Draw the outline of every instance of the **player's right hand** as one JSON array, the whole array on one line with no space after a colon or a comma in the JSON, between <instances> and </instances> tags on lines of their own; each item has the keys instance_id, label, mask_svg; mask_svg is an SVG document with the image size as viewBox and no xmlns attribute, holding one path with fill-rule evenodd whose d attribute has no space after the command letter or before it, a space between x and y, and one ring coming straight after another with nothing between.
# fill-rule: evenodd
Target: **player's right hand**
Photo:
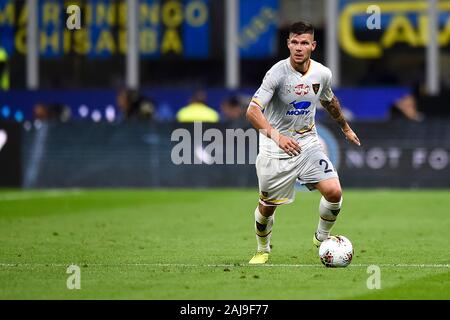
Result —
<instances>
[{"instance_id":1,"label":"player's right hand","mask_svg":"<svg viewBox=\"0 0 450 320\"><path fill-rule=\"evenodd\" d=\"M295 156L300 154L301 150L301 148L297 141L291 138L286 136L280 135L278 143L278 146L289 155L291 156Z\"/></svg>"}]
</instances>

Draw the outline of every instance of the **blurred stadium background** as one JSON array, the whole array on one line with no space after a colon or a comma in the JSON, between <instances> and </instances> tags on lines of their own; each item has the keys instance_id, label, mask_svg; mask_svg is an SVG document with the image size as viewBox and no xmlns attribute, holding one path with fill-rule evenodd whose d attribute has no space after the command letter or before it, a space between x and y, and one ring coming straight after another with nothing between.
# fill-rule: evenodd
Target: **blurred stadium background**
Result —
<instances>
[{"instance_id":1,"label":"blurred stadium background","mask_svg":"<svg viewBox=\"0 0 450 320\"><path fill-rule=\"evenodd\" d=\"M248 156L245 164L211 164L202 150L194 150L191 161L202 159L202 165L175 165L170 154L177 141L171 141L171 133L179 127L194 132L192 124L178 121L176 113L196 96L219 114L218 120L203 124L203 129L250 128L244 114L250 97L259 86L268 68L288 55L286 40L290 23L304 19L315 25L318 46L312 58L333 69L333 88L362 144L360 148L348 144L324 110L317 111L318 131L340 176L348 204L342 225L336 226L358 244L355 264L386 263L386 268L400 262L413 264L439 263L434 269L389 269L391 284L400 286L380 298L419 298L427 291L428 297L448 298L448 290L442 290L442 281L448 281L448 256L441 251L448 246L448 205L450 181L450 1L262 0L79 0L0 0L0 188L0 210L2 214L2 276L3 297L47 297L39 294L41 270L50 297L70 297L54 281L46 263L82 263L96 277L98 293L84 290L88 297L119 297L106 269L99 271L93 267L123 262L123 284L129 297L184 298L271 297L262 286L249 283L260 277L245 269L236 281L223 282L222 275L213 272L207 277L186 271L186 265L161 265L157 263L246 263L254 247L252 216L258 193L254 159ZM285 220L279 224L277 243L281 256L273 256L276 264L295 262L319 263L315 252L296 254L297 244L306 252L316 221L317 195L304 194L302 208L311 211L303 220L301 233L294 229L297 206L283 207ZM268 271L282 282L273 283L274 298L337 297L364 296L366 273L348 273L339 280L325 272L321 288L337 282L335 291L321 295L311 286L306 293L298 291L294 284L316 281L307 274L286 269L282 275L275 270ZM81 8L81 29L68 30L66 7L75 4ZM126 273L140 263L148 263L162 278L148 277L147 271L130 275ZM138 295L152 286L164 286L163 278L170 284L167 290ZM152 188L147 190L108 192L109 188ZM46 189L101 189L96 191L34 191ZM224 295L207 293L214 285L223 288ZM429 277L408 287L404 282L425 276ZM186 229L187 216L200 222ZM372 188L400 188L395 192L376 191ZM421 254L410 251L412 237ZM233 287L247 276L246 288ZM36 271L28 276L21 272L31 266ZM238 234L232 242L225 241L232 232ZM213 192L204 188L227 187ZM301 239L288 239L296 233ZM443 243L435 247L436 237ZM218 216L224 217L217 228ZM233 296L236 289L243 294Z\"/></svg>"},{"instance_id":2,"label":"blurred stadium background","mask_svg":"<svg viewBox=\"0 0 450 320\"><path fill-rule=\"evenodd\" d=\"M333 69L335 93L341 100L347 116L364 142L362 148L356 149L345 143L322 109L317 114L322 130L328 138L324 139L347 187L448 187L450 183L449 157L450 19L449 1L396 1L378 2L350 1L301 1L279 0L262 1L154 0L129 1L24 1L0 0L0 46L2 50L2 90L0 94L1 147L0 158L0 186L31 188L96 187L256 186L256 179L253 165L222 166L218 165L176 166L169 159L171 147L170 134L179 125L176 119L177 110L188 104L193 93L202 89L206 95L206 103L220 114L220 121L213 126L222 129L249 126L242 116L248 100L272 64L289 55L285 43L289 24L304 18L315 24L318 47L312 57ZM65 9L73 3L81 7L81 30L69 30L65 22L69 17ZM381 10L379 30L373 16L373 3ZM240 172L232 176L228 172Z\"/></svg>"}]
</instances>

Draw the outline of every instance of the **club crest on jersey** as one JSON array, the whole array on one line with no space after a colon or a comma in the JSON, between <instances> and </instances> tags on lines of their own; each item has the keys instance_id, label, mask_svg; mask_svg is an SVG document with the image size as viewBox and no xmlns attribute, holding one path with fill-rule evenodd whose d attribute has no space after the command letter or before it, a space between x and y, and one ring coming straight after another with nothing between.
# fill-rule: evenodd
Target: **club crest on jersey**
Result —
<instances>
[{"instance_id":1,"label":"club crest on jersey","mask_svg":"<svg viewBox=\"0 0 450 320\"><path fill-rule=\"evenodd\" d=\"M312 85L314 93L317 94L319 90L320 86L320 83L317 83Z\"/></svg>"},{"instance_id":2,"label":"club crest on jersey","mask_svg":"<svg viewBox=\"0 0 450 320\"><path fill-rule=\"evenodd\" d=\"M309 93L310 89L309 85L305 84L299 84L294 87L294 91L297 95L302 96L307 95Z\"/></svg>"},{"instance_id":3,"label":"club crest on jersey","mask_svg":"<svg viewBox=\"0 0 450 320\"><path fill-rule=\"evenodd\" d=\"M298 102L295 100L288 104L290 105L295 109L293 110L288 110L286 113L286 115L291 116L305 115L309 113L310 111L311 110L307 110L311 104L311 102L307 101L302 101Z\"/></svg>"}]
</instances>

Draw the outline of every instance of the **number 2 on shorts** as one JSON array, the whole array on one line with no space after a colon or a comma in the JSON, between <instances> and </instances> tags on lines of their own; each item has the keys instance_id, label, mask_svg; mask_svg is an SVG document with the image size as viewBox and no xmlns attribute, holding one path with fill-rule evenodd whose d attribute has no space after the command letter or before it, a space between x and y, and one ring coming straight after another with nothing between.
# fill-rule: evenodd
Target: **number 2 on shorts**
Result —
<instances>
[{"instance_id":1,"label":"number 2 on shorts","mask_svg":"<svg viewBox=\"0 0 450 320\"><path fill-rule=\"evenodd\" d=\"M328 161L325 160L325 159L321 159L319 160L319 164L321 167L324 163L325 164L324 173L328 173L333 171L333 169L329 169L329 165Z\"/></svg>"}]
</instances>

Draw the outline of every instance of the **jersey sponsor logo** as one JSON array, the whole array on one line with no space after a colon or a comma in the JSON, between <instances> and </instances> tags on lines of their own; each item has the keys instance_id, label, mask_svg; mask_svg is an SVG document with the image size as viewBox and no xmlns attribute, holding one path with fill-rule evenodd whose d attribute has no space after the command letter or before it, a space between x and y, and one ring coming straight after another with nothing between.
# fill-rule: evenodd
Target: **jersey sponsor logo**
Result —
<instances>
[{"instance_id":1,"label":"jersey sponsor logo","mask_svg":"<svg viewBox=\"0 0 450 320\"><path fill-rule=\"evenodd\" d=\"M319 90L320 86L320 83L317 83L312 85L314 93L317 94Z\"/></svg>"},{"instance_id":2,"label":"jersey sponsor logo","mask_svg":"<svg viewBox=\"0 0 450 320\"><path fill-rule=\"evenodd\" d=\"M310 89L309 85L305 84L299 84L294 87L294 91L297 95L302 96L307 95L309 93Z\"/></svg>"},{"instance_id":3,"label":"jersey sponsor logo","mask_svg":"<svg viewBox=\"0 0 450 320\"><path fill-rule=\"evenodd\" d=\"M292 116L305 115L309 113L310 111L311 110L307 110L311 104L311 102L309 101L302 101L298 102L295 100L288 104L290 105L295 109L293 110L288 110L285 115Z\"/></svg>"}]
</instances>

